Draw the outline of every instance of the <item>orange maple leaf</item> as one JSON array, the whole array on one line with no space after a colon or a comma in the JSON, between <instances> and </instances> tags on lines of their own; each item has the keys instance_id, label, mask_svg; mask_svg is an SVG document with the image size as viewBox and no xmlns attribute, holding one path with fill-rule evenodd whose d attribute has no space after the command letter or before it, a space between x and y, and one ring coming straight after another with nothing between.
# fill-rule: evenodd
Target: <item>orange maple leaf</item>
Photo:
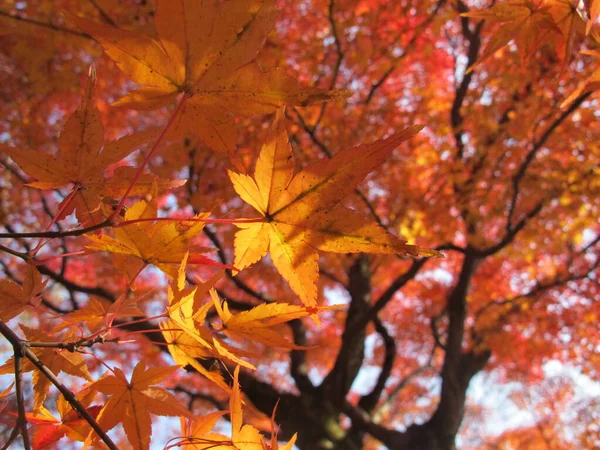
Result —
<instances>
[{"instance_id":1,"label":"orange maple leaf","mask_svg":"<svg viewBox=\"0 0 600 450\"><path fill-rule=\"evenodd\" d=\"M57 331L68 327L77 326L80 330L80 325L85 324L88 330L92 332L97 331L101 326L105 324L105 320L108 314L112 312L112 307L115 303L104 302L94 297L90 297L88 303L79 309L64 315L60 318L64 321L55 327ZM131 305L119 308L116 312L115 318L122 318L138 316L142 316L145 314L138 307Z\"/></svg>"},{"instance_id":2,"label":"orange maple leaf","mask_svg":"<svg viewBox=\"0 0 600 450\"><path fill-rule=\"evenodd\" d=\"M505 46L514 39L517 43L521 60L526 63L549 33L556 33L561 34L561 30L556 25L550 11L550 6L547 2L538 0L511 0L507 2L500 2L485 10L463 13L462 16L499 22L501 24L499 28L490 38L485 48L475 64L468 69L471 70L477 65Z\"/></svg>"},{"instance_id":3,"label":"orange maple leaf","mask_svg":"<svg viewBox=\"0 0 600 450\"><path fill-rule=\"evenodd\" d=\"M6 279L0 280L0 321L6 322L17 316L29 306L38 306L41 301L40 295L45 286L47 281L42 282L41 274L32 266L28 266L22 285L20 286Z\"/></svg>"},{"instance_id":4,"label":"orange maple leaf","mask_svg":"<svg viewBox=\"0 0 600 450\"><path fill-rule=\"evenodd\" d=\"M81 353L71 352L67 350L52 348L32 348L33 351L45 366L53 373L57 375L61 372L90 381L92 377ZM24 359L22 368L23 372L33 371L34 410L41 408L50 388L51 382L45 375L41 374L28 359ZM20 326L26 338L30 342L68 342L72 340L72 335L68 334L58 338L46 334L37 329L31 328L21 324ZM11 357L7 362L0 367L0 374L4 374L14 372L14 357Z\"/></svg>"},{"instance_id":5,"label":"orange maple leaf","mask_svg":"<svg viewBox=\"0 0 600 450\"><path fill-rule=\"evenodd\" d=\"M179 419L182 433L182 438L176 445L179 447L187 449L210 449L219 448L220 443L226 444L230 441L226 436L210 432L215 426L220 417L226 414L226 411L217 411L208 414L200 418L191 420L183 418Z\"/></svg>"},{"instance_id":6,"label":"orange maple leaf","mask_svg":"<svg viewBox=\"0 0 600 450\"><path fill-rule=\"evenodd\" d=\"M229 171L229 176L236 191L243 200L255 208L266 220L262 223L236 223L240 229L235 236L235 267L240 270L260 260L268 251L275 266L304 304L311 307L316 305L318 270L318 250L341 253L355 252L439 256L436 252L409 245L403 240L387 232L375 223L355 211L340 205L341 200L355 190L356 185L370 172L382 163L398 145L416 134L422 127L416 126L410 127L383 140L339 152L331 159L316 162L295 175L291 149L280 109L266 141L262 148L255 168L254 177Z\"/></svg>"},{"instance_id":7,"label":"orange maple leaf","mask_svg":"<svg viewBox=\"0 0 600 450\"><path fill-rule=\"evenodd\" d=\"M567 99L565 99L561 105L561 108L565 108L569 106L580 96L587 92L591 92L600 89L600 68L597 68L587 79L580 83L578 87L571 93ZM590 56L594 58L597 65L600 60L600 51L589 50L585 50L580 52L581 53Z\"/></svg>"},{"instance_id":8,"label":"orange maple leaf","mask_svg":"<svg viewBox=\"0 0 600 450\"><path fill-rule=\"evenodd\" d=\"M128 94L115 103L139 109L152 109L169 104L180 92L189 97L182 109L174 133L180 134L184 131L193 131L212 149L224 151L233 149L235 145L233 114L247 116L269 113L286 104L305 105L347 95L341 91L328 91L300 86L294 78L277 69L264 72L254 60L275 23L278 12L275 6L275 0L217 1L184 0L180 1L157 0L154 20L159 40L141 34L94 23L75 17L70 17L82 30L94 36L120 68L142 87Z\"/></svg>"},{"instance_id":9,"label":"orange maple leaf","mask_svg":"<svg viewBox=\"0 0 600 450\"><path fill-rule=\"evenodd\" d=\"M41 450L55 443L65 435L72 440L83 442L91 430L89 424L81 417L77 411L73 410L70 404L65 400L63 396L59 396L56 402L56 406L59 413L60 419L55 418L46 408L42 406L34 412L26 414L27 421L34 425L34 431L32 435L32 445L34 450ZM86 408L87 412L95 419L102 408L99 404Z\"/></svg>"},{"instance_id":10,"label":"orange maple leaf","mask_svg":"<svg viewBox=\"0 0 600 450\"><path fill-rule=\"evenodd\" d=\"M600 16L600 0L584 0L585 8L588 14L589 19L587 23L586 30L586 34L588 34Z\"/></svg>"},{"instance_id":11,"label":"orange maple leaf","mask_svg":"<svg viewBox=\"0 0 600 450\"><path fill-rule=\"evenodd\" d=\"M89 225L103 220L99 207L103 198L123 196L134 177L136 169L129 167L118 168L109 180L103 174L109 166L116 163L158 136L158 130L136 133L105 144L104 139L104 130L95 100L95 72L91 69L81 105L68 119L60 136L58 147L58 153L54 155L31 149L14 148L3 146L1 150L9 156L30 176L37 179L28 185L40 189L52 189L73 184L73 189L60 206L56 220L60 220L76 210L78 221L83 225ZM186 181L161 180L150 174L144 174L130 191L132 195L144 194L158 187L164 189L180 186Z\"/></svg>"},{"instance_id":12,"label":"orange maple leaf","mask_svg":"<svg viewBox=\"0 0 600 450\"><path fill-rule=\"evenodd\" d=\"M556 26L560 33L552 33L552 37L556 37L556 50L559 57L563 59L563 68L564 70L570 61L573 53L576 35L586 35L586 24L578 9L578 1L574 0L557 0L550 3L550 13Z\"/></svg>"},{"instance_id":13,"label":"orange maple leaf","mask_svg":"<svg viewBox=\"0 0 600 450\"><path fill-rule=\"evenodd\" d=\"M14 382L7 387L7 388L0 392L0 414L5 409L8 403L8 402L4 400L11 395L13 394L14 386Z\"/></svg>"},{"instance_id":14,"label":"orange maple leaf","mask_svg":"<svg viewBox=\"0 0 600 450\"><path fill-rule=\"evenodd\" d=\"M103 251L132 256L140 260L140 264L153 264L172 278L177 277L177 268L186 254L190 252L190 263L197 264L206 264L221 267L226 267L199 253L213 250L213 249L191 245L191 241L200 234L205 224L200 220L208 218L209 213L202 213L193 217L193 221L183 219L177 220L164 220L156 221L157 209L154 202L149 203L143 200L134 204L125 213L124 221L134 221L134 223L128 224L113 228L114 238L105 234L99 237L91 235L86 235L93 243L85 247L91 250Z\"/></svg>"},{"instance_id":15,"label":"orange maple leaf","mask_svg":"<svg viewBox=\"0 0 600 450\"><path fill-rule=\"evenodd\" d=\"M146 368L146 361L140 361L135 367L130 381L128 381L124 373L118 368L113 369L113 375L107 375L88 385L85 389L97 391L110 396L97 417L98 423L106 432L121 422L132 448L143 450L148 449L152 432L150 414L165 416L189 416L189 411L180 404L177 398L162 388L154 385L162 381L180 367L178 366ZM85 443L90 443L97 439L96 435L91 433Z\"/></svg>"}]
</instances>

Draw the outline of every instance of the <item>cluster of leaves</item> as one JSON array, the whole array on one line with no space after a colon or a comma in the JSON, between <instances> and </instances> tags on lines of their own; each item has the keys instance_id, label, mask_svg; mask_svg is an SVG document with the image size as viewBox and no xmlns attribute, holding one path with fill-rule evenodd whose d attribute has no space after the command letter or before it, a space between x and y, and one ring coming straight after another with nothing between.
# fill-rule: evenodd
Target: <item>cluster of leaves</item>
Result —
<instances>
[{"instance_id":1,"label":"cluster of leaves","mask_svg":"<svg viewBox=\"0 0 600 450\"><path fill-rule=\"evenodd\" d=\"M14 352L0 370L15 382L0 395L0 409L15 422L6 447L21 436L25 448L51 448L64 436L87 447L148 449L152 444L152 415L180 417L181 427L164 448L231 449L358 448L376 439L391 448L452 448L463 416L469 382L484 366L510 379L540 382L546 360L558 359L593 378L600 373L598 319L600 156L593 91L600 87L598 66L585 58L598 57L600 1L548 0L387 2L382 0L318 0L283 3L281 17L275 0L200 0L124 2L16 1L9 12L0 10L2 53L0 79L13 94L0 124L2 162L1 232L0 331ZM542 414L538 427L484 439L487 430L467 425L465 444L534 447L551 435L556 445L567 448L574 440ZM561 397L560 408L598 403L564 399L571 386L534 397L535 408L515 395L520 409L547 410L547 396ZM364 365L377 366L381 375L368 395L351 386ZM591 448L598 443L597 428L582 426L576 437ZM27 399L23 373L32 372L33 401ZM227 436L215 430L226 414L232 424ZM289 352L292 387L280 373ZM281 397L282 431L276 424L275 406ZM373 335L381 340L371 350L364 342ZM331 299L349 298L349 306L331 304ZM580 415L587 424L595 422L594 412ZM54 38L39 38L42 28ZM407 432L395 431L416 422Z\"/></svg>"}]
</instances>

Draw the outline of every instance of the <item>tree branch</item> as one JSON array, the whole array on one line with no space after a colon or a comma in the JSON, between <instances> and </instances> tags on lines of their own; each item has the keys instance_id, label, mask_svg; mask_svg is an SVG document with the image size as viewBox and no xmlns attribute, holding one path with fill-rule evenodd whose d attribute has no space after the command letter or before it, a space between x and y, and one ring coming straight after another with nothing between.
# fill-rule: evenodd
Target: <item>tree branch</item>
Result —
<instances>
[{"instance_id":1,"label":"tree branch","mask_svg":"<svg viewBox=\"0 0 600 450\"><path fill-rule=\"evenodd\" d=\"M364 341L366 333L365 327L360 328L356 326L369 308L371 296L371 273L369 260L366 255L360 254L354 262L348 271L349 287L349 292L351 299L346 318L341 346L333 367L324 380L320 387L326 397L335 405L341 405L361 367L364 356Z\"/></svg>"},{"instance_id":2,"label":"tree branch","mask_svg":"<svg viewBox=\"0 0 600 450\"><path fill-rule=\"evenodd\" d=\"M434 429L438 440L445 449L452 446L463 416L467 388L473 374L471 369L467 371L464 369L475 367L472 363L471 353L465 355L462 350L464 337L466 312L467 314L466 299L469 291L472 278L478 263L477 257L471 252L467 252L464 257L457 284L449 295L447 305L447 312L449 321L446 345L446 351L441 373L442 384L439 404L428 425ZM489 357L486 352L486 358L482 357L483 366ZM479 364L476 368L483 367L478 359Z\"/></svg>"},{"instance_id":3,"label":"tree branch","mask_svg":"<svg viewBox=\"0 0 600 450\"><path fill-rule=\"evenodd\" d=\"M308 367L306 363L306 354L305 350L301 350L293 349L290 354L290 372L298 389L301 393L314 391L315 387L308 376ZM307 344L305 327L300 320L296 319L288 323L292 331L295 345L306 346Z\"/></svg>"},{"instance_id":4,"label":"tree branch","mask_svg":"<svg viewBox=\"0 0 600 450\"><path fill-rule=\"evenodd\" d=\"M17 406L18 416L15 428L20 430L24 448L27 450L31 450L31 444L27 427L23 390L22 367L22 362L23 354L20 346L13 345L14 357L14 363L15 367L14 371L15 377L15 386ZM1 326L4 324L0 322ZM0 327L0 333L2 330Z\"/></svg>"},{"instance_id":5,"label":"tree branch","mask_svg":"<svg viewBox=\"0 0 600 450\"><path fill-rule=\"evenodd\" d=\"M390 335L385 326L377 316L374 320L375 328L377 332L381 337L384 343L385 351L384 359L381 370L374 387L370 393L361 397L358 404L360 408L370 413L376 406L393 369L397 348L394 338Z\"/></svg>"},{"instance_id":6,"label":"tree branch","mask_svg":"<svg viewBox=\"0 0 600 450\"><path fill-rule=\"evenodd\" d=\"M330 0L328 11L328 18L336 49L337 57L334 65L332 78L329 85L329 89L334 89L337 83L338 78L343 59L344 59L344 52L342 47L338 29L336 24L334 15L335 13L335 0ZM315 133L325 113L327 107L329 103L327 102L323 102L320 107L319 113L312 128L313 132Z\"/></svg>"},{"instance_id":7,"label":"tree branch","mask_svg":"<svg viewBox=\"0 0 600 450\"><path fill-rule=\"evenodd\" d=\"M438 0L431 14L420 24L415 29L413 35L406 45L404 45L402 54L397 57L392 64L376 82L372 83L371 87L363 103L369 105L378 90L383 84L384 84L400 65L400 63L409 53L415 46L418 38L422 36L424 30L431 24L441 8L444 6L447 0Z\"/></svg>"},{"instance_id":8,"label":"tree branch","mask_svg":"<svg viewBox=\"0 0 600 450\"><path fill-rule=\"evenodd\" d=\"M211 403L216 409L221 410L227 409L226 404L218 400L211 395L192 391L180 385L178 385L171 389L175 392L180 392L187 395L190 398L188 404L188 409L193 412L193 403L198 400L201 401L205 401Z\"/></svg>"},{"instance_id":9,"label":"tree branch","mask_svg":"<svg viewBox=\"0 0 600 450\"><path fill-rule=\"evenodd\" d=\"M591 96L592 92L587 92L577 97L570 106L559 115L548 127L542 134L538 140L533 143L532 147L525 157L522 163L519 167L512 180L512 197L508 209L506 229L508 234L512 228L512 222L519 194L520 184L524 177L528 168L535 158L538 152L544 145L553 133L585 100Z\"/></svg>"},{"instance_id":10,"label":"tree branch","mask_svg":"<svg viewBox=\"0 0 600 450\"><path fill-rule=\"evenodd\" d=\"M455 94L450 113L450 118L457 150L457 157L459 160L463 158L465 149L462 139L463 133L462 127L464 119L461 110L469 89L470 84L474 75L474 71L469 72L465 72L459 84L455 90ZM470 28L470 22L467 17L461 16L461 22L463 35L468 42L467 59L466 68L471 67L477 60L481 46L481 38L480 36L484 21L479 22L476 26L473 32ZM457 7L460 13L468 12L468 9L462 0L458 0Z\"/></svg>"},{"instance_id":11,"label":"tree branch","mask_svg":"<svg viewBox=\"0 0 600 450\"><path fill-rule=\"evenodd\" d=\"M333 155L329 149L316 135L315 130L309 127L300 113L297 108L293 108L298 118L298 123L301 127L310 137L312 142L319 147L324 155L330 159ZM386 227L382 220L377 213L375 209L366 196L361 190L355 187L354 191L362 201L369 211L371 215L381 227L386 228Z\"/></svg>"},{"instance_id":12,"label":"tree branch","mask_svg":"<svg viewBox=\"0 0 600 450\"><path fill-rule=\"evenodd\" d=\"M403 287L416 276L427 260L426 258L418 260L413 260L411 267L404 273L396 278L374 303L368 311L354 326L351 332L356 332L366 327L369 322L373 320L382 309L390 302L397 291Z\"/></svg>"}]
</instances>

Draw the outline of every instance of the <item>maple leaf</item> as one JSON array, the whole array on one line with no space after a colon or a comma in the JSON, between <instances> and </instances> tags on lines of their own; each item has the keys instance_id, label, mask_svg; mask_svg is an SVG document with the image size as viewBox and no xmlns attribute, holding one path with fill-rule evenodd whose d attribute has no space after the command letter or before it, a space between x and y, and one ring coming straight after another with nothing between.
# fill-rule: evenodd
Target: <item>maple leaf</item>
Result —
<instances>
[{"instance_id":1,"label":"maple leaf","mask_svg":"<svg viewBox=\"0 0 600 450\"><path fill-rule=\"evenodd\" d=\"M177 277L177 267L187 253L191 252L190 263L211 265L219 267L226 267L199 253L212 250L208 248L191 245L191 241L202 231L204 224L201 220L208 217L210 213L202 213L193 217L194 221L178 220L168 220L152 221L156 218L157 210L155 203L142 200L133 205L125 212L124 222L130 221L141 220L140 222L128 224L113 228L114 238L105 234L99 237L91 235L87 236L93 243L85 247L91 250L103 251L132 256L140 260L144 264L153 264L172 278Z\"/></svg>"},{"instance_id":2,"label":"maple leaf","mask_svg":"<svg viewBox=\"0 0 600 450\"><path fill-rule=\"evenodd\" d=\"M208 433L219 417L218 413L212 416L193 422L182 423L182 432L186 435L178 445L184 448L189 449L205 450L212 449L218 450L233 449L256 450L265 450L267 447L264 439L259 430L252 426L247 424L243 425L243 417L241 391L239 381L239 365L234 369L234 382L229 401L229 410L231 425L231 437L215 433Z\"/></svg>"},{"instance_id":3,"label":"maple leaf","mask_svg":"<svg viewBox=\"0 0 600 450\"><path fill-rule=\"evenodd\" d=\"M589 19L586 26L586 34L588 34L600 16L600 0L584 0L585 8L588 14Z\"/></svg>"},{"instance_id":4,"label":"maple leaf","mask_svg":"<svg viewBox=\"0 0 600 450\"><path fill-rule=\"evenodd\" d=\"M295 345L278 332L269 328L280 324L328 310L336 309L342 305L306 308L301 306L278 303L261 304L247 311L243 311L236 314L230 312L227 302L218 298L216 291L212 290L210 292L215 307L222 323L220 331L224 332L231 339L255 341L264 345L292 349L307 349L304 347Z\"/></svg>"},{"instance_id":5,"label":"maple leaf","mask_svg":"<svg viewBox=\"0 0 600 450\"><path fill-rule=\"evenodd\" d=\"M258 430L250 425L243 425L243 415L240 384L239 383L239 367L235 368L234 375L234 383L230 399L230 418L232 426L231 438L221 434L209 432L215 427L217 420L226 412L214 412L196 420L189 420L181 419L181 428L183 437L177 446L187 449L207 450L212 449L221 449L292 450L297 438L297 434L292 435L292 440L280 447L277 439L277 427L274 421L275 409L271 418L271 439L268 445Z\"/></svg>"},{"instance_id":6,"label":"maple leaf","mask_svg":"<svg viewBox=\"0 0 600 450\"><path fill-rule=\"evenodd\" d=\"M187 286L186 277L186 268L189 258L189 252L186 252L179 266L176 279L168 285L168 298L169 304L167 311L172 320L184 325L188 320L193 319L200 321L204 320L207 312L205 304L202 308L203 299L219 280L223 275L223 270L219 271L208 280L204 281L202 280L191 286Z\"/></svg>"},{"instance_id":7,"label":"maple leaf","mask_svg":"<svg viewBox=\"0 0 600 450\"><path fill-rule=\"evenodd\" d=\"M189 416L189 411L183 407L175 397L164 389L153 385L159 383L173 373L180 366L146 368L146 363L143 359L135 367L130 381L128 381L123 371L118 368L113 369L113 375L106 375L90 384L85 389L93 390L110 396L97 417L98 423L106 432L121 422L132 448L143 450L148 449L152 432L150 414L165 416ZM85 443L90 443L97 438L92 432Z\"/></svg>"},{"instance_id":8,"label":"maple leaf","mask_svg":"<svg viewBox=\"0 0 600 450\"><path fill-rule=\"evenodd\" d=\"M81 105L68 119L60 136L57 155L53 155L30 149L14 148L3 146L2 151L12 158L28 175L37 179L28 185L40 189L52 189L74 184L73 190L59 206L59 213L56 220L60 220L76 210L77 219L83 226L100 222L103 218L100 213L100 205L103 197L118 197L124 195L134 177L135 169L123 167L117 169L109 180L103 174L110 165L117 163L130 154L158 136L158 130L136 133L105 144L104 139L104 130L95 100L95 71L91 70L88 79ZM149 192L152 187L164 189L180 186L184 181L161 180L151 174L144 174L129 193L137 195Z\"/></svg>"},{"instance_id":9,"label":"maple leaf","mask_svg":"<svg viewBox=\"0 0 600 450\"><path fill-rule=\"evenodd\" d=\"M229 403L231 426L232 426L231 439L232 443L235 449L237 444L243 444L244 448L249 450L254 449L259 450L263 450L263 439L258 430L250 425L243 425L243 416L241 395L241 391L239 381L239 365L234 369L234 383Z\"/></svg>"},{"instance_id":10,"label":"maple leaf","mask_svg":"<svg viewBox=\"0 0 600 450\"><path fill-rule=\"evenodd\" d=\"M292 450L297 439L297 432L293 435L289 442L280 447L278 441L278 427L275 421L275 417L277 409L279 402L278 400L273 410L270 421L271 425L271 433L270 450Z\"/></svg>"},{"instance_id":11,"label":"maple leaf","mask_svg":"<svg viewBox=\"0 0 600 450\"><path fill-rule=\"evenodd\" d=\"M34 425L34 431L32 437L32 445L35 450L41 450L55 443L65 435L72 440L83 442L91 430L90 426L87 421L80 416L62 396L58 396L56 406L59 413L60 419L55 418L46 408L42 406L34 412L26 414L27 421ZM102 408L99 404L86 408L87 412L95 419Z\"/></svg>"},{"instance_id":12,"label":"maple leaf","mask_svg":"<svg viewBox=\"0 0 600 450\"><path fill-rule=\"evenodd\" d=\"M86 305L79 309L62 316L63 322L55 327L56 331L75 325L85 324L89 331L93 332L98 330L105 322L106 317L110 312L114 303L106 303L94 297L91 297ZM129 306L119 308L116 312L115 318L122 318L138 316L142 316L145 314L138 308L129 304Z\"/></svg>"},{"instance_id":13,"label":"maple leaf","mask_svg":"<svg viewBox=\"0 0 600 450\"><path fill-rule=\"evenodd\" d=\"M227 444L229 440L226 436L210 432L215 426L220 417L226 414L226 411L217 411L208 414L198 419L189 420L191 419L180 418L181 431L183 437L177 446L187 449L201 449L218 448L219 443L223 443Z\"/></svg>"},{"instance_id":14,"label":"maple leaf","mask_svg":"<svg viewBox=\"0 0 600 450\"><path fill-rule=\"evenodd\" d=\"M39 306L41 300L40 295L45 286L47 281L42 282L41 274L32 266L28 266L25 275L22 286L20 286L6 279L0 280L0 321L6 322L17 316L29 306Z\"/></svg>"},{"instance_id":15,"label":"maple leaf","mask_svg":"<svg viewBox=\"0 0 600 450\"><path fill-rule=\"evenodd\" d=\"M201 305L202 300L222 275L222 271L218 273L209 280L186 288L185 271L188 257L187 253L179 266L177 281L169 284L168 293L169 304L167 311L170 320L165 325L161 324L161 328L169 345L169 350L177 364L189 364L195 367L205 376L223 388L229 391L221 377L207 372L195 359L218 358L224 357L235 363L251 369L256 369L253 365L239 358L237 354L245 353L219 341L212 335L215 334L203 325L207 314L213 306L212 301ZM183 331L177 333L177 328Z\"/></svg>"},{"instance_id":16,"label":"maple leaf","mask_svg":"<svg viewBox=\"0 0 600 450\"><path fill-rule=\"evenodd\" d=\"M580 96L587 92L591 92L600 89L600 68L598 68L585 80L565 99L561 105L561 108L565 108L569 106ZM596 64L600 59L600 51L585 50L580 52L580 53L591 56L596 60Z\"/></svg>"},{"instance_id":17,"label":"maple leaf","mask_svg":"<svg viewBox=\"0 0 600 450\"><path fill-rule=\"evenodd\" d=\"M93 379L86 365L82 354L62 349L50 348L32 348L32 350L44 365L53 373L57 375L61 372L90 381ZM47 377L37 370L33 364L27 359L24 359L22 368L23 372L33 371L34 410L41 408L50 388L51 382ZM61 341L68 342L72 340L70 333L59 339L54 338L36 329L21 324L20 326L26 338L30 342L52 342ZM0 367L0 374L4 374L14 372L14 359L12 356L7 362Z\"/></svg>"},{"instance_id":18,"label":"maple leaf","mask_svg":"<svg viewBox=\"0 0 600 450\"><path fill-rule=\"evenodd\" d=\"M5 401L6 398L13 394L14 386L14 382L7 387L7 388L0 392L0 414L6 407L8 402Z\"/></svg>"},{"instance_id":19,"label":"maple leaf","mask_svg":"<svg viewBox=\"0 0 600 450\"><path fill-rule=\"evenodd\" d=\"M236 191L242 199L256 209L266 220L262 223L236 223L241 230L235 234L235 267L240 270L260 260L268 251L275 266L304 304L311 307L316 305L318 269L318 250L341 253L362 252L391 254L439 256L439 253L410 245L355 211L340 205L341 200L355 190L356 185L370 172L382 163L398 145L416 134L422 127L414 126L372 144L363 145L339 152L332 159L315 162L293 176L294 166L291 149L283 120L283 111L279 110L266 142L262 148L255 168L254 177L229 171L229 176Z\"/></svg>"},{"instance_id":20,"label":"maple leaf","mask_svg":"<svg viewBox=\"0 0 600 450\"><path fill-rule=\"evenodd\" d=\"M154 19L158 41L145 35L94 23L75 17L70 18L84 31L92 35L125 73L142 86L114 103L140 109L152 109L170 103L180 92L189 97L182 108L174 134L192 130L211 148L223 151L232 150L235 145L233 114L247 116L269 113L286 104L305 105L347 95L341 91L328 91L300 86L294 78L277 69L264 72L254 60L275 23L278 11L275 7L275 0L254 0L221 2L216 0L185 0L179 1L157 0Z\"/></svg>"},{"instance_id":21,"label":"maple leaf","mask_svg":"<svg viewBox=\"0 0 600 450\"><path fill-rule=\"evenodd\" d=\"M468 69L471 70L477 65L494 54L498 50L505 46L513 39L517 42L521 60L526 63L549 33L562 33L556 25L550 11L550 5L543 1L535 0L511 0L507 2L500 2L485 10L464 13L460 16L493 21L501 23L499 28L490 38L485 48L475 64Z\"/></svg>"},{"instance_id":22,"label":"maple leaf","mask_svg":"<svg viewBox=\"0 0 600 450\"><path fill-rule=\"evenodd\" d=\"M560 33L554 33L553 36L558 37L558 41L556 45L558 54L563 60L563 70L569 62L573 53L575 38L578 34L582 35L586 34L585 23L578 10L577 1L573 0L557 0L550 3L550 12L553 17L553 20Z\"/></svg>"},{"instance_id":23,"label":"maple leaf","mask_svg":"<svg viewBox=\"0 0 600 450\"><path fill-rule=\"evenodd\" d=\"M159 324L164 337L168 345L168 349L175 363L183 367L190 365L205 377L227 392L231 390L218 370L208 370L197 360L201 359L218 358L220 355L215 351L211 351L201 344L191 335L187 332L177 330L177 324L169 320Z\"/></svg>"}]
</instances>

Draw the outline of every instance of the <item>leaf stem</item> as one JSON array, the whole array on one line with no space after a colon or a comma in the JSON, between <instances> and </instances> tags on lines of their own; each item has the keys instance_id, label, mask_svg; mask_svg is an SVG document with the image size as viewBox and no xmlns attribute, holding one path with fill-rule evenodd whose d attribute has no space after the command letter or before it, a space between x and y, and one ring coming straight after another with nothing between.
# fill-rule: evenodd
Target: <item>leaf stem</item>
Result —
<instances>
[{"instance_id":1,"label":"leaf stem","mask_svg":"<svg viewBox=\"0 0 600 450\"><path fill-rule=\"evenodd\" d=\"M117 318L118 310L122 305L126 298L128 293L133 285L136 279L142 271L146 268L148 264L144 263L132 278L129 283L125 291L117 300L111 307L107 314L105 318L106 330L111 329L113 321Z\"/></svg>"},{"instance_id":2,"label":"leaf stem","mask_svg":"<svg viewBox=\"0 0 600 450\"><path fill-rule=\"evenodd\" d=\"M168 317L168 314L164 313L162 314L150 317L145 317L141 319L120 323L112 326L113 329L116 328L124 327L135 324L139 323L148 322L152 320L166 318ZM152 330L155 331L157 330Z\"/></svg>"},{"instance_id":3,"label":"leaf stem","mask_svg":"<svg viewBox=\"0 0 600 450\"><path fill-rule=\"evenodd\" d=\"M37 266L42 265L47 262L55 259L59 259L67 257L88 254L91 252L87 251L78 251L76 252L71 252L52 256L38 260L33 260L32 263Z\"/></svg>"},{"instance_id":4,"label":"leaf stem","mask_svg":"<svg viewBox=\"0 0 600 450\"><path fill-rule=\"evenodd\" d=\"M139 167L126 191L109 219L112 223L117 216L119 216L127 198L133 188L142 174L145 168L163 140L166 135L168 130L170 129L183 106L185 102L190 96L185 94L181 96L178 104L174 110L163 130L146 156L140 167Z\"/></svg>"},{"instance_id":5,"label":"leaf stem","mask_svg":"<svg viewBox=\"0 0 600 450\"><path fill-rule=\"evenodd\" d=\"M266 221L264 217L256 218L223 219L198 218L174 217L158 217L154 218L141 218L124 221L113 225L113 228L117 228L137 223L166 221L187 222L192 222L213 223L224 224L247 223L263 223Z\"/></svg>"},{"instance_id":6,"label":"leaf stem","mask_svg":"<svg viewBox=\"0 0 600 450\"><path fill-rule=\"evenodd\" d=\"M46 232L59 220L60 220L67 209L73 200L75 196L82 186L78 184L74 186L72 190L65 199L61 202L61 206L59 210L56 214L52 219L50 223L46 228ZM39 250L46 242L42 237L36 246L30 253L33 257Z\"/></svg>"}]
</instances>

